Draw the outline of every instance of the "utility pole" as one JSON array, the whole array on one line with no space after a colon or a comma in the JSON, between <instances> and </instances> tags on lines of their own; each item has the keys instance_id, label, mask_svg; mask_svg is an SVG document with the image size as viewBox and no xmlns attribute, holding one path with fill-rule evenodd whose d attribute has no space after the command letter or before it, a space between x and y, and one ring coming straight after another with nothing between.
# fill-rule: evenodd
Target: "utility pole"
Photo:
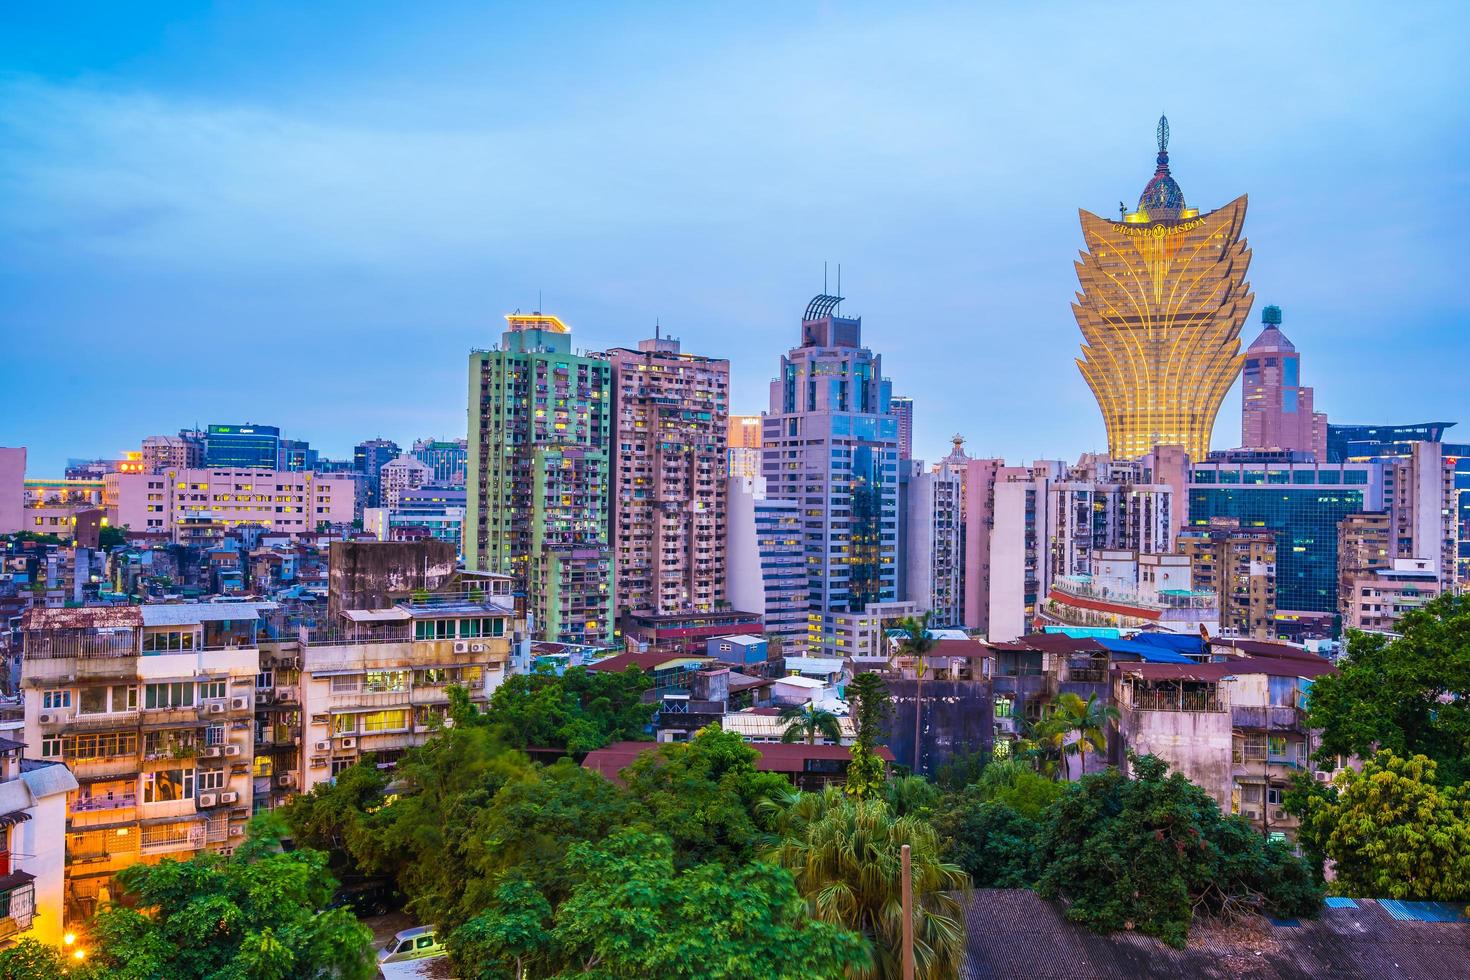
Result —
<instances>
[{"instance_id":1,"label":"utility pole","mask_svg":"<svg viewBox=\"0 0 1470 980\"><path fill-rule=\"evenodd\" d=\"M901 848L901 872L902 876L901 899L903 921L902 944L902 970L903 980L915 980L914 937L914 918L910 845L904 844Z\"/></svg>"}]
</instances>

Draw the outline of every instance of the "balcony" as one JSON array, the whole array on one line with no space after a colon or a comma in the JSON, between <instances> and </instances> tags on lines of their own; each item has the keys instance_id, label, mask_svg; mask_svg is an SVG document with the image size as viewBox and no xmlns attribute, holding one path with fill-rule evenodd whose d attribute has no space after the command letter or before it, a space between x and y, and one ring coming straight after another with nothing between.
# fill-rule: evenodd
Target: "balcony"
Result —
<instances>
[{"instance_id":1,"label":"balcony","mask_svg":"<svg viewBox=\"0 0 1470 980\"><path fill-rule=\"evenodd\" d=\"M140 853L147 855L199 850L206 842L206 831L204 823L175 824L143 826L140 844Z\"/></svg>"},{"instance_id":2,"label":"balcony","mask_svg":"<svg viewBox=\"0 0 1470 980\"><path fill-rule=\"evenodd\" d=\"M28 930L31 926L35 911L34 876L22 871L15 871L0 878L0 939Z\"/></svg>"},{"instance_id":3,"label":"balcony","mask_svg":"<svg viewBox=\"0 0 1470 980\"><path fill-rule=\"evenodd\" d=\"M1232 726L1239 729L1304 731L1303 713L1294 706L1231 705Z\"/></svg>"},{"instance_id":4,"label":"balcony","mask_svg":"<svg viewBox=\"0 0 1470 980\"><path fill-rule=\"evenodd\" d=\"M67 759L66 764L78 781L93 781L104 779L134 776L140 772L139 760L135 753L117 756L81 760Z\"/></svg>"}]
</instances>

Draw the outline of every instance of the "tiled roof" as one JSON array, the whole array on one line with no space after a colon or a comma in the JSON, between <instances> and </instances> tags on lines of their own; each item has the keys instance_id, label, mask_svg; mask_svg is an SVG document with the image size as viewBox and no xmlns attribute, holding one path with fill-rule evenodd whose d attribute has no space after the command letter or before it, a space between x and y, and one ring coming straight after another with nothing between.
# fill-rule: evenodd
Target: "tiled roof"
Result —
<instances>
[{"instance_id":1,"label":"tiled roof","mask_svg":"<svg viewBox=\"0 0 1470 980\"><path fill-rule=\"evenodd\" d=\"M1262 918L1233 927L1196 925L1182 951L1132 931L1101 935L1066 920L1061 904L1045 901L1030 890L974 890L965 909L966 947L961 980L1019 977L1088 980L1107 978L1242 978L1246 980L1295 980L1316 977L1447 980L1466 976L1466 963L1470 961L1470 922L1452 922L1398 921L1377 901L1356 899L1350 907L1324 907L1317 919L1299 919L1297 925L1278 925Z\"/></svg>"}]
</instances>

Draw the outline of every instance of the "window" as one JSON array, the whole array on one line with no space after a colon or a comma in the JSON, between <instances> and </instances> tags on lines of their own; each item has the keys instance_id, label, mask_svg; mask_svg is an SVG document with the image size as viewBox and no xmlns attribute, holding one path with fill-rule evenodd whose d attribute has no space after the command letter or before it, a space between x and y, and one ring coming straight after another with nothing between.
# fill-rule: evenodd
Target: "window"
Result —
<instances>
[{"instance_id":1,"label":"window","mask_svg":"<svg viewBox=\"0 0 1470 980\"><path fill-rule=\"evenodd\" d=\"M78 699L78 714L95 714L118 713L137 710L137 688L132 686L117 685L110 687L87 688L80 691Z\"/></svg>"},{"instance_id":2,"label":"window","mask_svg":"<svg viewBox=\"0 0 1470 980\"><path fill-rule=\"evenodd\" d=\"M68 690L48 690L43 692L42 705L43 709L57 709L70 708L72 703L72 692Z\"/></svg>"},{"instance_id":3,"label":"window","mask_svg":"<svg viewBox=\"0 0 1470 980\"><path fill-rule=\"evenodd\" d=\"M374 712L361 715L361 732L366 733L407 730L410 726L410 715L408 709L393 710Z\"/></svg>"},{"instance_id":4,"label":"window","mask_svg":"<svg viewBox=\"0 0 1470 980\"><path fill-rule=\"evenodd\" d=\"M264 671L257 675L256 685L257 689L270 689L274 687L274 679L272 671Z\"/></svg>"},{"instance_id":5,"label":"window","mask_svg":"<svg viewBox=\"0 0 1470 980\"><path fill-rule=\"evenodd\" d=\"M1013 709L1013 700L1008 697L997 696L994 700L994 718L1008 718L1012 717Z\"/></svg>"},{"instance_id":6,"label":"window","mask_svg":"<svg viewBox=\"0 0 1470 980\"><path fill-rule=\"evenodd\" d=\"M142 780L143 790L143 804L175 801L194 798L195 768L162 770L143 774Z\"/></svg>"},{"instance_id":7,"label":"window","mask_svg":"<svg viewBox=\"0 0 1470 980\"><path fill-rule=\"evenodd\" d=\"M41 741L41 754L43 758L56 758L62 756L63 739L59 736L44 736Z\"/></svg>"},{"instance_id":8,"label":"window","mask_svg":"<svg viewBox=\"0 0 1470 980\"><path fill-rule=\"evenodd\" d=\"M1266 789L1267 804L1274 806L1279 806L1282 801L1282 789L1273 786Z\"/></svg>"},{"instance_id":9,"label":"window","mask_svg":"<svg viewBox=\"0 0 1470 980\"><path fill-rule=\"evenodd\" d=\"M224 745L226 741L224 725L210 725L205 730L205 737L204 744L207 746L220 746Z\"/></svg>"},{"instance_id":10,"label":"window","mask_svg":"<svg viewBox=\"0 0 1470 980\"><path fill-rule=\"evenodd\" d=\"M150 633L145 635L142 642L142 649L145 654L184 651L194 649L194 632L190 630L186 631L177 630Z\"/></svg>"},{"instance_id":11,"label":"window","mask_svg":"<svg viewBox=\"0 0 1470 980\"><path fill-rule=\"evenodd\" d=\"M226 682L222 680L199 682L199 700L222 699L226 697Z\"/></svg>"},{"instance_id":12,"label":"window","mask_svg":"<svg viewBox=\"0 0 1470 980\"><path fill-rule=\"evenodd\" d=\"M191 682L150 683L145 686L145 695L144 708L155 709L191 706L194 702L195 685Z\"/></svg>"},{"instance_id":13,"label":"window","mask_svg":"<svg viewBox=\"0 0 1470 980\"><path fill-rule=\"evenodd\" d=\"M198 789L202 792L222 790L226 784L226 773L224 769L198 770Z\"/></svg>"},{"instance_id":14,"label":"window","mask_svg":"<svg viewBox=\"0 0 1470 980\"><path fill-rule=\"evenodd\" d=\"M368 671L364 676L363 691L367 693L390 693L406 691L408 683L408 671Z\"/></svg>"},{"instance_id":15,"label":"window","mask_svg":"<svg viewBox=\"0 0 1470 980\"><path fill-rule=\"evenodd\" d=\"M107 733L103 734L79 735L71 737L63 749L63 755L70 760L81 760L130 756L137 755L138 737L136 733Z\"/></svg>"},{"instance_id":16,"label":"window","mask_svg":"<svg viewBox=\"0 0 1470 980\"><path fill-rule=\"evenodd\" d=\"M344 714L336 716L333 720L333 730L334 734L351 734L357 731L357 716L350 714Z\"/></svg>"}]
</instances>

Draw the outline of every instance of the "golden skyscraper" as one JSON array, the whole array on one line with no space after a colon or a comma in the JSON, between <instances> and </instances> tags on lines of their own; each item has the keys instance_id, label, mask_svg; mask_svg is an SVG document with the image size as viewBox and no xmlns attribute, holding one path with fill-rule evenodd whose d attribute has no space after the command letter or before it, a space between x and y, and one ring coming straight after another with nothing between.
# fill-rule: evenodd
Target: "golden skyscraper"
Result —
<instances>
[{"instance_id":1,"label":"golden skyscraper","mask_svg":"<svg viewBox=\"0 0 1470 980\"><path fill-rule=\"evenodd\" d=\"M1072 308L1085 340L1077 363L1098 402L1107 428L1110 454L1116 459L1136 459L1159 445L1182 445L1193 459L1204 459L1219 406L1243 365L1239 333L1254 300L1245 279L1251 253L1241 235L1247 202L1244 194L1223 207L1203 215L1188 206L1168 167L1168 122L1159 121L1157 168L1131 214L1121 203L1119 222L1079 210L1086 246L1075 266L1081 287Z\"/></svg>"}]
</instances>

